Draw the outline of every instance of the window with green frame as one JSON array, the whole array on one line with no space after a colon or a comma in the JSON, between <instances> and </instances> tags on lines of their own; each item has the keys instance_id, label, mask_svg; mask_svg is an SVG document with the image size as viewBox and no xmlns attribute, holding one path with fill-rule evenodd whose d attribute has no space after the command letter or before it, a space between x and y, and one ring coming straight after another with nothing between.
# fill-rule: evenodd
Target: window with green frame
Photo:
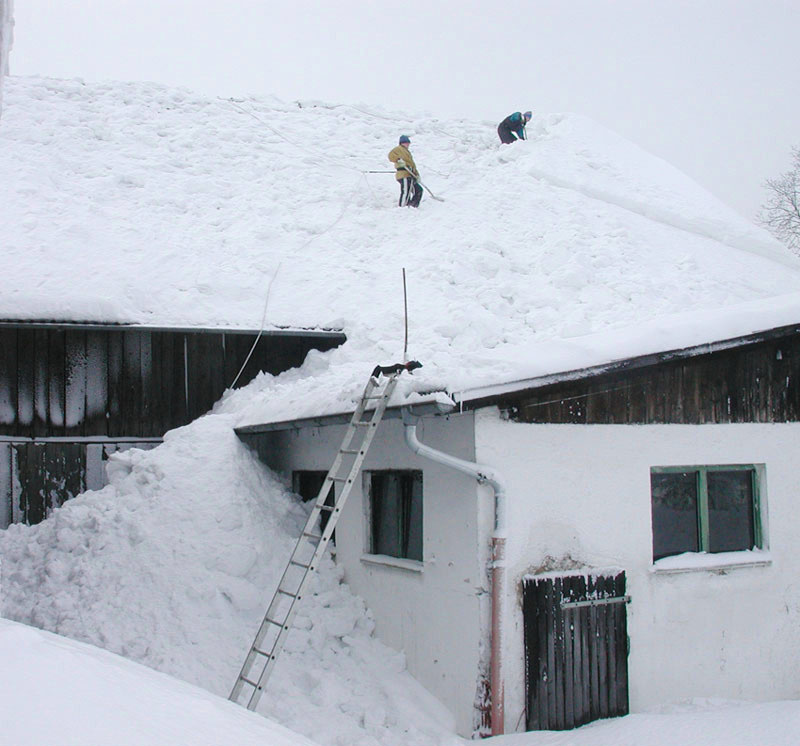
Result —
<instances>
[{"instance_id":1,"label":"window with green frame","mask_svg":"<svg viewBox=\"0 0 800 746\"><path fill-rule=\"evenodd\" d=\"M651 467L651 489L653 560L686 552L700 552L715 553L747 550L762 547L762 532L760 506L760 494L764 465L737 465Z\"/></svg>"}]
</instances>

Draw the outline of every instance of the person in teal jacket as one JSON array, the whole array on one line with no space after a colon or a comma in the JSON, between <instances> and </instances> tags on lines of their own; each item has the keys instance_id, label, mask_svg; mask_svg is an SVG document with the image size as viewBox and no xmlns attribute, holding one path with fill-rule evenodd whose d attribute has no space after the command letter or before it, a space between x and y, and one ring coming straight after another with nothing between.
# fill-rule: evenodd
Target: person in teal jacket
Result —
<instances>
[{"instance_id":1,"label":"person in teal jacket","mask_svg":"<svg viewBox=\"0 0 800 746\"><path fill-rule=\"evenodd\" d=\"M497 129L501 142L505 144L509 144L518 140L522 140L526 139L525 127L532 117L532 111L527 111L523 113L515 112L508 116L499 124Z\"/></svg>"}]
</instances>

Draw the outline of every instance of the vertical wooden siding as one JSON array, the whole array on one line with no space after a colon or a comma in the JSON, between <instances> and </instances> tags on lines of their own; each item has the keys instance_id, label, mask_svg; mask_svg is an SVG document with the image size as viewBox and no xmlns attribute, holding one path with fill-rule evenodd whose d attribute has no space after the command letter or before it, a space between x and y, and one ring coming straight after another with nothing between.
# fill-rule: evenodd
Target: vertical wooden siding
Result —
<instances>
[{"instance_id":1,"label":"vertical wooden siding","mask_svg":"<svg viewBox=\"0 0 800 746\"><path fill-rule=\"evenodd\" d=\"M800 335L794 334L783 338L761 341L750 345L693 356L678 360L667 360L634 369L618 369L573 380L555 383L502 397L500 405L508 408L514 418L531 423L606 424L685 424L757 422L794 422L800 420Z\"/></svg>"},{"instance_id":2,"label":"vertical wooden siding","mask_svg":"<svg viewBox=\"0 0 800 746\"><path fill-rule=\"evenodd\" d=\"M0 435L31 437L79 437L83 436L138 437L160 436L169 429L186 423L208 411L235 378L255 339L254 334L113 328L18 327L0 327ZM276 374L301 364L310 349L330 349L341 342L330 338L262 336L237 385L244 385L261 371Z\"/></svg>"},{"instance_id":3,"label":"vertical wooden siding","mask_svg":"<svg viewBox=\"0 0 800 746\"><path fill-rule=\"evenodd\" d=\"M128 442L123 441L81 442L47 441L19 442L0 440L0 529L6 529L13 521L32 525L41 521L67 500L88 489L100 489L108 483L104 463L109 454L132 447L148 450L158 444L159 440Z\"/></svg>"},{"instance_id":4,"label":"vertical wooden siding","mask_svg":"<svg viewBox=\"0 0 800 746\"><path fill-rule=\"evenodd\" d=\"M20 501L16 508L18 521L31 525L41 522L51 510L85 490L85 460L86 446L78 443L49 442L13 444L15 473L14 480L19 486Z\"/></svg>"}]
</instances>

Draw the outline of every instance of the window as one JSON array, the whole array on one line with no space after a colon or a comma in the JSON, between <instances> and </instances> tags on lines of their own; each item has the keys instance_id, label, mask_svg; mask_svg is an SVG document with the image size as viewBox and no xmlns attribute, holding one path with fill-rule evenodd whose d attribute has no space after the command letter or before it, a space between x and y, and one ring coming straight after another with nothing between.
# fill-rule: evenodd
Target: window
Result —
<instances>
[{"instance_id":1,"label":"window","mask_svg":"<svg viewBox=\"0 0 800 746\"><path fill-rule=\"evenodd\" d=\"M372 471L365 474L365 483L368 493L369 552L373 554L422 561L422 471Z\"/></svg>"},{"instance_id":2,"label":"window","mask_svg":"<svg viewBox=\"0 0 800 746\"><path fill-rule=\"evenodd\" d=\"M760 479L764 466L744 465L721 465L719 466L655 467L651 468L651 493L654 561L669 556L687 552L703 552L714 553L746 550L762 547L759 495Z\"/></svg>"},{"instance_id":3,"label":"window","mask_svg":"<svg viewBox=\"0 0 800 746\"><path fill-rule=\"evenodd\" d=\"M304 502L316 501L325 481L327 475L327 471L307 470L302 471L294 471L292 474L292 487L294 492L301 496ZM334 506L335 502L334 486L332 484L325 499L325 506ZM320 531L324 531L330 517L330 514L326 512L320 512ZM331 536L332 541L335 546L335 530Z\"/></svg>"}]
</instances>

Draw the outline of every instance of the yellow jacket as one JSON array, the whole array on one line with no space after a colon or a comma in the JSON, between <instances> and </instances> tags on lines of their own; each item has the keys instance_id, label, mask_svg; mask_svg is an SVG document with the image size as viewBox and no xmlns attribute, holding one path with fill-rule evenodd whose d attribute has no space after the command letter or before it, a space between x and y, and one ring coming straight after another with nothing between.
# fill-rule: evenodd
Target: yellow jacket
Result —
<instances>
[{"instance_id":1,"label":"yellow jacket","mask_svg":"<svg viewBox=\"0 0 800 746\"><path fill-rule=\"evenodd\" d=\"M398 180L411 176L418 179L419 176L417 168L409 150L404 145L398 145L391 150L388 155L388 159L397 167L396 178ZM408 168L398 167L397 161L402 159Z\"/></svg>"}]
</instances>

